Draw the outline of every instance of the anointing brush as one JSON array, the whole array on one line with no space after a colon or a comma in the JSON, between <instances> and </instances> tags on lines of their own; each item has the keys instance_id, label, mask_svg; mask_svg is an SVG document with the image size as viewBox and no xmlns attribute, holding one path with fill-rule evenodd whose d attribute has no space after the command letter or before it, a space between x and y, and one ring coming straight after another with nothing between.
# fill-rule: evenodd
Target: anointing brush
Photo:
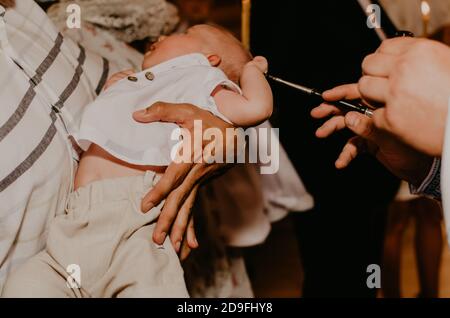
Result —
<instances>
[{"instance_id":1,"label":"anointing brush","mask_svg":"<svg viewBox=\"0 0 450 318\"><path fill-rule=\"evenodd\" d=\"M267 74L266 76L270 79L274 81L296 89L300 91L309 95L314 96L320 97L322 101L335 106L341 109L351 111L355 111L363 114L369 117L372 117L373 113L372 109L361 103L356 102L352 102L345 100L334 101L334 102L325 101L322 96L322 92L316 89L310 88L284 80L280 78Z\"/></svg>"},{"instance_id":2,"label":"anointing brush","mask_svg":"<svg viewBox=\"0 0 450 318\"><path fill-rule=\"evenodd\" d=\"M316 89L310 88L297 84L293 83L271 75L267 74L266 73L266 77L272 80L283 84L296 89L300 91L309 95L316 96L320 97L322 101L327 102L325 103L331 104L341 109L351 111L355 111L363 114L371 118L374 110L361 103L357 102L352 102L345 100L335 101L333 102L325 101L322 96L322 92ZM409 31L397 31L394 37L414 37L413 33Z\"/></svg>"}]
</instances>

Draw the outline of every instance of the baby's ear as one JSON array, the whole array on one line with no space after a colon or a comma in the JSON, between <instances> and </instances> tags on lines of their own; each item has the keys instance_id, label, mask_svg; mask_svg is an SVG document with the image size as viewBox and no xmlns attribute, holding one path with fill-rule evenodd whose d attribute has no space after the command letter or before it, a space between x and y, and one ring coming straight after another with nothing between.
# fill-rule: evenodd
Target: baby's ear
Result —
<instances>
[{"instance_id":1,"label":"baby's ear","mask_svg":"<svg viewBox=\"0 0 450 318\"><path fill-rule=\"evenodd\" d=\"M211 66L216 67L219 65L220 65L221 61L221 57L215 54L211 54L207 56L208 59Z\"/></svg>"}]
</instances>

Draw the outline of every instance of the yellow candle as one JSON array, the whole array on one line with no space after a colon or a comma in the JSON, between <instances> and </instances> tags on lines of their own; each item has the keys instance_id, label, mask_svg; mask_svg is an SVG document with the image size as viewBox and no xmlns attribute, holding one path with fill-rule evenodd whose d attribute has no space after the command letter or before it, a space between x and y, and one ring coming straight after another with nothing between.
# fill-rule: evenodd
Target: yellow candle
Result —
<instances>
[{"instance_id":1,"label":"yellow candle","mask_svg":"<svg viewBox=\"0 0 450 318\"><path fill-rule=\"evenodd\" d=\"M428 37L428 27L430 19L430 12L431 10L429 5L427 1L421 1L422 23L423 21L423 37Z\"/></svg>"},{"instance_id":2,"label":"yellow candle","mask_svg":"<svg viewBox=\"0 0 450 318\"><path fill-rule=\"evenodd\" d=\"M242 0L242 17L241 21L242 25L241 30L241 39L243 44L246 49L250 49L250 27L251 5L251 0Z\"/></svg>"}]
</instances>

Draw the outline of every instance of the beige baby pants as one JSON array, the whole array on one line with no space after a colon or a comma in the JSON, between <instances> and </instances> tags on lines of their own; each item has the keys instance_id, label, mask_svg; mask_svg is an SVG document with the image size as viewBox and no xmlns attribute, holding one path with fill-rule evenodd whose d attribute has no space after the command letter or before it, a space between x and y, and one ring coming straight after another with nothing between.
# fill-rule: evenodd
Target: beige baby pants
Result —
<instances>
[{"instance_id":1,"label":"beige baby pants","mask_svg":"<svg viewBox=\"0 0 450 318\"><path fill-rule=\"evenodd\" d=\"M144 214L140 211L141 199L158 180L154 172L147 172L144 176L105 180L95 182L72 193L69 202L67 214L56 217L50 227L46 249L32 258L10 275L3 290L3 297L165 297L188 297L182 268L178 257L168 238L161 247L152 242L152 235L156 220L160 213L161 205Z\"/></svg>"}]
</instances>

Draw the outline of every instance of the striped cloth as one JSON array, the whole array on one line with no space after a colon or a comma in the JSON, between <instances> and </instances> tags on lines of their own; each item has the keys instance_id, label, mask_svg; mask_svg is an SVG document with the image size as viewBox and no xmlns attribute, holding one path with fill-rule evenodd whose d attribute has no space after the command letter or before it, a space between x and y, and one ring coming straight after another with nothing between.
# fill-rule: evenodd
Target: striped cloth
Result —
<instances>
[{"instance_id":1,"label":"striped cloth","mask_svg":"<svg viewBox=\"0 0 450 318\"><path fill-rule=\"evenodd\" d=\"M118 70L104 58L90 52L74 42L63 38L39 6L33 0L16 0L16 8L6 10L0 6L0 204L0 292L8 274L27 259L43 249L45 243L48 225L54 216L63 213L68 193L71 187L73 171L77 158L76 152L72 148L68 138L68 133L77 127L82 109L99 94L109 74Z\"/></svg>"}]
</instances>

